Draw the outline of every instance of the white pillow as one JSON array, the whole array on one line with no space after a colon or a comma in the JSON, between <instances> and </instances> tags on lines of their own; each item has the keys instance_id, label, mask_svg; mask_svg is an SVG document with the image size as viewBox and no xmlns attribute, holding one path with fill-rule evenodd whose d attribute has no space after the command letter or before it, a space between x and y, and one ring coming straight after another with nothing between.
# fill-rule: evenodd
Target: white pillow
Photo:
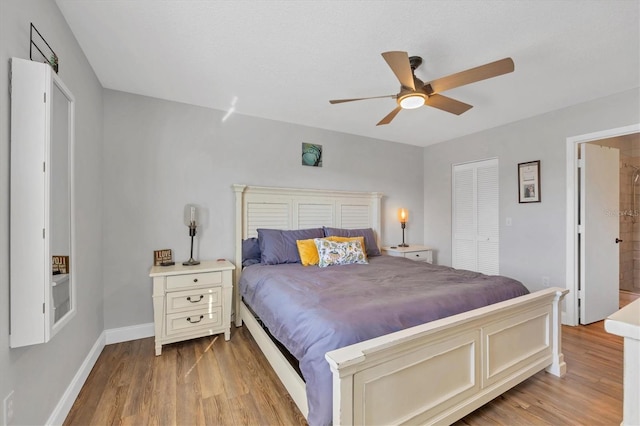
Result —
<instances>
[{"instance_id":1,"label":"white pillow","mask_svg":"<svg viewBox=\"0 0 640 426\"><path fill-rule=\"evenodd\" d=\"M316 238L314 242L318 251L319 261L319 267L325 267L333 265L354 264L366 264L368 263L360 242L358 241L339 242L331 241L326 239Z\"/></svg>"}]
</instances>

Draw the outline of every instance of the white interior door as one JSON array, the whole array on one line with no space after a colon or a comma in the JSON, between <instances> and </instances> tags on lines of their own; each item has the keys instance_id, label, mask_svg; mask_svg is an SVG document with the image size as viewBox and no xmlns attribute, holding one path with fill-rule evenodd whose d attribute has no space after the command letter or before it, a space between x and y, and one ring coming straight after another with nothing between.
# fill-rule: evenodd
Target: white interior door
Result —
<instances>
[{"instance_id":1,"label":"white interior door","mask_svg":"<svg viewBox=\"0 0 640 426\"><path fill-rule=\"evenodd\" d=\"M619 298L619 247L618 243L619 233L619 149L604 147L584 142L581 146L580 194L580 324L587 324L601 320L618 310Z\"/></svg>"}]
</instances>

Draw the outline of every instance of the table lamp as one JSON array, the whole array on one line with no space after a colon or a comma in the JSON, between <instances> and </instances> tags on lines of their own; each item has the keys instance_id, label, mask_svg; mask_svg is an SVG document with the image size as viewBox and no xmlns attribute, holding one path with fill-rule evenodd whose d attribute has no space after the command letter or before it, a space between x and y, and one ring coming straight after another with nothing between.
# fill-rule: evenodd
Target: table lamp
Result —
<instances>
[{"instance_id":1,"label":"table lamp","mask_svg":"<svg viewBox=\"0 0 640 426\"><path fill-rule=\"evenodd\" d=\"M197 206L191 204L185 205L184 214L184 221L185 225L189 227L189 236L191 237L190 256L190 260L183 262L183 265L188 266L197 265L201 263L193 259L193 243L196 232L198 220L198 211Z\"/></svg>"},{"instance_id":2,"label":"table lamp","mask_svg":"<svg viewBox=\"0 0 640 426\"><path fill-rule=\"evenodd\" d=\"M402 244L397 245L400 247L409 247L409 245L405 243L405 233L406 223L408 219L408 212L406 209L402 208L398 210L398 218L401 224L402 232Z\"/></svg>"}]
</instances>

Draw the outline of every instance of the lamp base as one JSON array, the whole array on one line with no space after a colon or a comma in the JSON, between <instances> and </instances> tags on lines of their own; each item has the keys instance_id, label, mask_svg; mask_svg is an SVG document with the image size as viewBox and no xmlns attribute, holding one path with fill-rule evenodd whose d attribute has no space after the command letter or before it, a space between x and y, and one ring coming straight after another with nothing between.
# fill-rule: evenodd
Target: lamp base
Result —
<instances>
[{"instance_id":1,"label":"lamp base","mask_svg":"<svg viewBox=\"0 0 640 426\"><path fill-rule=\"evenodd\" d=\"M200 261L197 261L192 258L182 263L184 266L188 266L199 265L200 263Z\"/></svg>"},{"instance_id":2,"label":"lamp base","mask_svg":"<svg viewBox=\"0 0 640 426\"><path fill-rule=\"evenodd\" d=\"M409 247L409 245L404 243L400 244L398 244L398 247Z\"/></svg>"}]
</instances>

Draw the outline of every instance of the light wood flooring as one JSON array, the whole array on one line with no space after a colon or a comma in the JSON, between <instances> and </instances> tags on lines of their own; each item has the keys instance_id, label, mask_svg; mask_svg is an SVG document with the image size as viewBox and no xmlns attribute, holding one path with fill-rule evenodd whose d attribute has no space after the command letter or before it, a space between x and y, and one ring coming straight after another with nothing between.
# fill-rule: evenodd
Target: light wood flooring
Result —
<instances>
[{"instance_id":1,"label":"light wood flooring","mask_svg":"<svg viewBox=\"0 0 640 426\"><path fill-rule=\"evenodd\" d=\"M633 301L634 301L640 298L640 293L637 293L628 291L620 290L619 295L619 303L620 309Z\"/></svg>"},{"instance_id":2,"label":"light wood flooring","mask_svg":"<svg viewBox=\"0 0 640 426\"><path fill-rule=\"evenodd\" d=\"M232 329L232 339L228 342L218 335L164 346L162 356L155 357L153 337L110 345L105 347L66 419L65 425L283 425L306 425L305 421L245 327ZM622 338L605 333L602 321L587 326L571 327L563 326L563 350L568 367L567 374L562 378L541 372L460 420L455 425L514 425L535 424L558 425L619 425L622 418L622 365L623 349ZM621 294L621 306L639 297L631 292L629 296Z\"/></svg>"}]
</instances>

